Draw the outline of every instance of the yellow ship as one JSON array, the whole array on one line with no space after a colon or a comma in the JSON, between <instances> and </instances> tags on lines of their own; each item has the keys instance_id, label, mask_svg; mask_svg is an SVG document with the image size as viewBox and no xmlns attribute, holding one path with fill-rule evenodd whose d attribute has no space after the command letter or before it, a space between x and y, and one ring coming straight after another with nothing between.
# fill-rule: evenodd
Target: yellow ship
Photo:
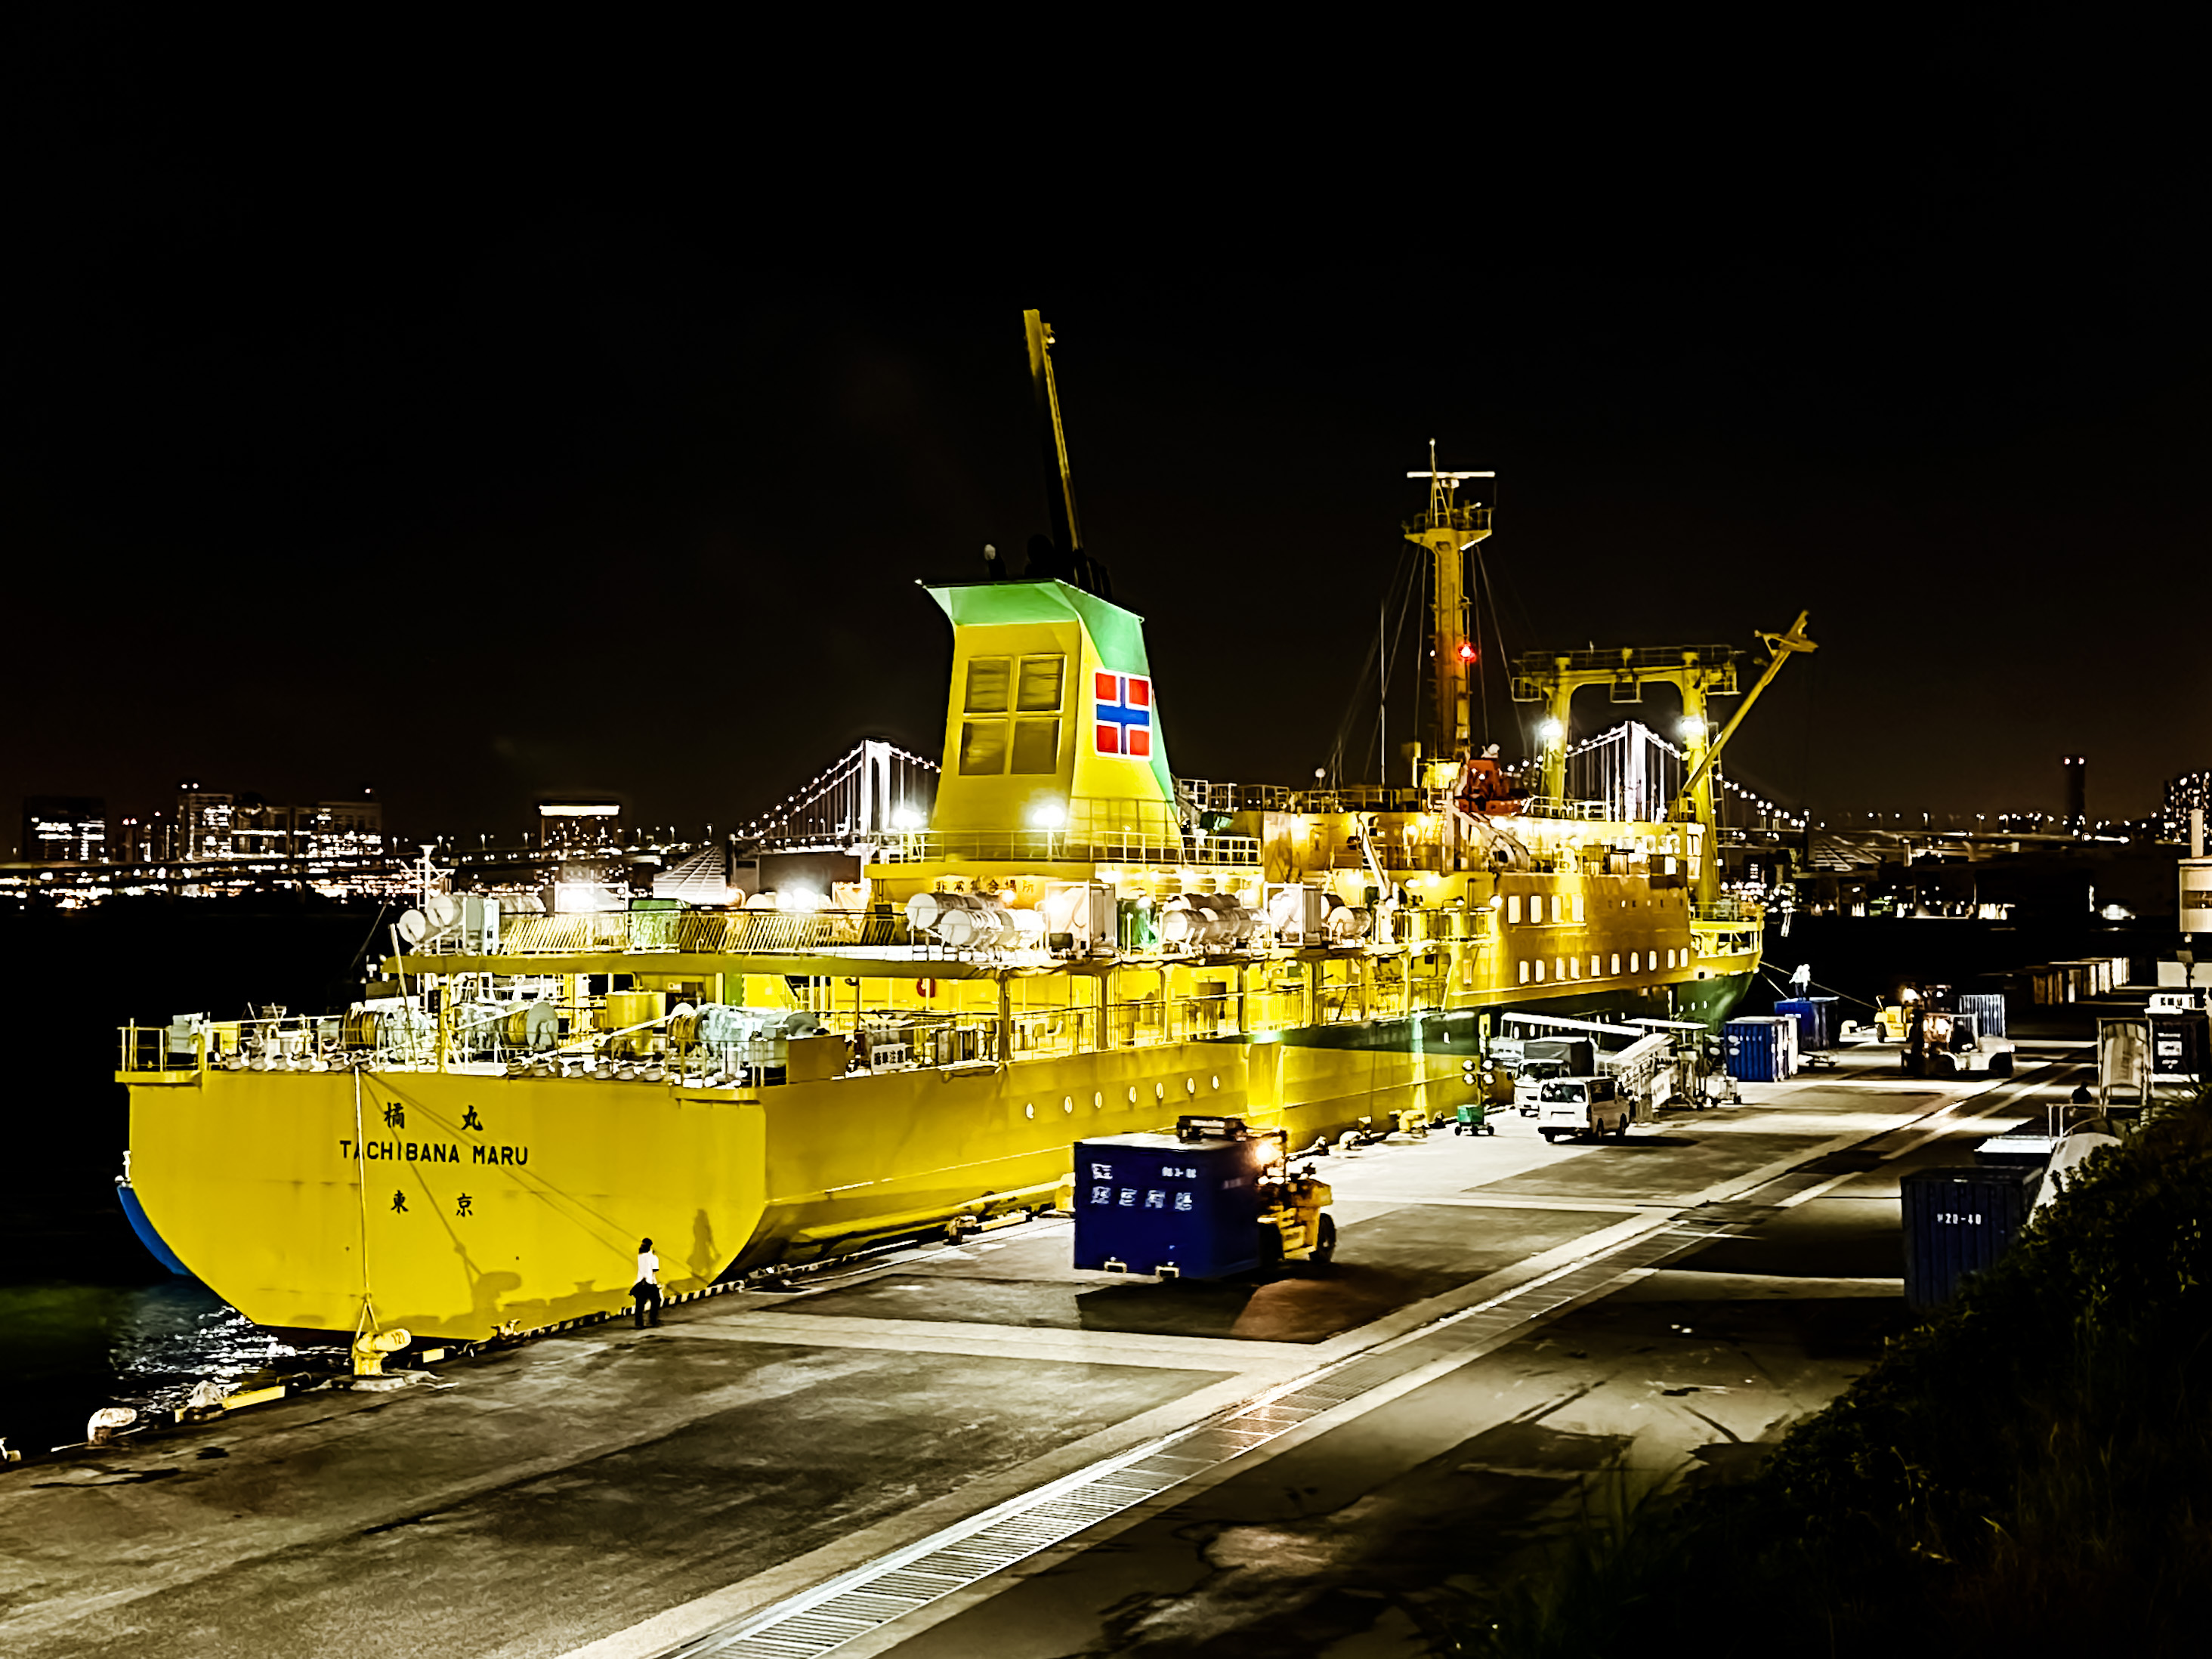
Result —
<instances>
[{"instance_id":1,"label":"yellow ship","mask_svg":"<svg viewBox=\"0 0 2212 1659\"><path fill-rule=\"evenodd\" d=\"M1160 1127L1186 1111L1237 1115L1307 1146L1359 1125L1442 1116L1462 1099L1461 1066L1506 1008L1718 1019L1758 965L1759 914L1717 895L1710 799L1665 822L1605 820L1559 792L1517 801L1480 761L1468 763L1461 559L1489 529L1489 509L1457 501L1463 475L1429 472L1430 506L1407 527L1437 562L1435 751L1419 787L1319 790L1178 785L1139 616L1113 602L1079 540L1044 325L1029 313L1031 362L1056 470L1054 537L1024 577L932 588L955 636L939 787L929 824L889 833L870 850L857 905L810 913L721 908L505 917L479 897L427 891L412 941L347 1015L127 1029L120 1077L131 1095L128 1195L148 1240L261 1325L349 1334L395 1328L449 1340L549 1326L623 1304L640 1238L654 1239L672 1292L1054 1204L1076 1139Z\"/></svg>"}]
</instances>

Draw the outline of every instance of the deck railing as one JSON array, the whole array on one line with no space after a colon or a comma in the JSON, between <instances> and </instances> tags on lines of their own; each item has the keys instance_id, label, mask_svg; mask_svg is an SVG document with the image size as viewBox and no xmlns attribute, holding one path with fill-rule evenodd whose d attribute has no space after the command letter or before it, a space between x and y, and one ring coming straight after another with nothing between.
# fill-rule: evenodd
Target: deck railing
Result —
<instances>
[{"instance_id":1,"label":"deck railing","mask_svg":"<svg viewBox=\"0 0 2212 1659\"><path fill-rule=\"evenodd\" d=\"M500 953L521 955L660 951L713 955L793 953L834 951L842 946L891 946L918 944L900 914L878 911L784 912L763 908L729 911L648 911L518 917L507 922L500 940Z\"/></svg>"},{"instance_id":2,"label":"deck railing","mask_svg":"<svg viewBox=\"0 0 2212 1659\"><path fill-rule=\"evenodd\" d=\"M1187 835L1133 830L1077 830L950 831L928 830L899 833L878 849L877 859L884 863L910 863L950 860L1249 867L1260 865L1260 844L1256 838L1194 831Z\"/></svg>"}]
</instances>

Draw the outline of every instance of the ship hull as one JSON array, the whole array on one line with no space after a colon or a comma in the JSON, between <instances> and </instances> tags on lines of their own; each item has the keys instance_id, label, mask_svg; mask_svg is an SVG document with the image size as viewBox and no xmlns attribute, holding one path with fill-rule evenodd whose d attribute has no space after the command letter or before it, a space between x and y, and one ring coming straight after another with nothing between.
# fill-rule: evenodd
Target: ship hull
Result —
<instances>
[{"instance_id":1,"label":"ship hull","mask_svg":"<svg viewBox=\"0 0 2212 1659\"><path fill-rule=\"evenodd\" d=\"M338 1333L400 1326L425 1337L465 1340L612 1311L625 1303L639 1240L653 1238L668 1289L680 1295L736 1273L796 1265L943 1228L952 1218L1047 1207L1058 1201L1077 1139L1170 1127L1182 1113L1233 1115L1286 1133L1293 1149L1402 1112L1443 1116L1462 1100L1461 1064L1512 1008L1564 1016L1722 1018L1745 991L1748 972L1454 1010L1036 1058L883 1072L737 1090L451 1071L298 1073L210 1070L156 1082L131 1078L133 1192L146 1225L178 1262L258 1324Z\"/></svg>"},{"instance_id":2,"label":"ship hull","mask_svg":"<svg viewBox=\"0 0 2212 1659\"><path fill-rule=\"evenodd\" d=\"M1447 1111L1459 1069L1450 1052L1247 1042L1232 1037L972 1066L903 1070L744 1091L435 1072L357 1074L342 1074L209 1071L185 1083L132 1084L133 1186L148 1224L184 1266L258 1324L340 1333L395 1326L447 1340L483 1339L505 1326L530 1330L618 1309L626 1300L639 1239L654 1238L667 1289L680 1295L736 1272L796 1264L941 1227L952 1217L1051 1206L1069 1175L1069 1148L1077 1139L1167 1127L1182 1112L1221 1113L1285 1129L1297 1146L1395 1110Z\"/></svg>"},{"instance_id":3,"label":"ship hull","mask_svg":"<svg viewBox=\"0 0 2212 1659\"><path fill-rule=\"evenodd\" d=\"M1710 977L1686 981L1675 988L1676 1018L1699 1021L1717 1030L1741 1003L1757 975L1754 968L1740 971L1716 974Z\"/></svg>"}]
</instances>

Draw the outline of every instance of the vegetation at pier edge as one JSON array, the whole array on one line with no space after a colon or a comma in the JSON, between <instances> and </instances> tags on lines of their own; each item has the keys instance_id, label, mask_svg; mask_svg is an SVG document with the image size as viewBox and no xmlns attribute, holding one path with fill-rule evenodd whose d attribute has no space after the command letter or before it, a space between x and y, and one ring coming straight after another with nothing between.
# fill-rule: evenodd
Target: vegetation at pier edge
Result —
<instances>
[{"instance_id":1,"label":"vegetation at pier edge","mask_svg":"<svg viewBox=\"0 0 2212 1659\"><path fill-rule=\"evenodd\" d=\"M1756 1478L1668 1503L1619 1503L1590 1516L1554 1553L1549 1574L1520 1585L1469 1626L1459 1651L1506 1659L1941 1653L1953 1659L2066 1651L2201 1654L2212 1590L2212 1121L2202 1103L2166 1115L2089 1163L2057 1206L1945 1311L1898 1340L1844 1395L1788 1435Z\"/></svg>"}]
</instances>

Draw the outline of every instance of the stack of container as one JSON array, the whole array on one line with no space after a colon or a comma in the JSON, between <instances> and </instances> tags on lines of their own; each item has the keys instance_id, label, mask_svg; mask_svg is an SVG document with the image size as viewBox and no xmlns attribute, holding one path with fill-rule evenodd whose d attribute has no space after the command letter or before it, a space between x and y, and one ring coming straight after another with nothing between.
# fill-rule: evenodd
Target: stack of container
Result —
<instances>
[{"instance_id":1,"label":"stack of container","mask_svg":"<svg viewBox=\"0 0 2212 1659\"><path fill-rule=\"evenodd\" d=\"M2129 958L2123 957L2100 957L2051 963L2027 969L2035 1003L2044 1006L2078 1002L2107 994L2130 982L2131 977Z\"/></svg>"},{"instance_id":2,"label":"stack of container","mask_svg":"<svg viewBox=\"0 0 2212 1659\"><path fill-rule=\"evenodd\" d=\"M1774 1082L1787 1080L1796 1070L1799 1021L1793 1016L1779 1015L1765 1017L1745 1017L1728 1020L1723 1026L1725 1063L1729 1075L1741 1081Z\"/></svg>"}]
</instances>

